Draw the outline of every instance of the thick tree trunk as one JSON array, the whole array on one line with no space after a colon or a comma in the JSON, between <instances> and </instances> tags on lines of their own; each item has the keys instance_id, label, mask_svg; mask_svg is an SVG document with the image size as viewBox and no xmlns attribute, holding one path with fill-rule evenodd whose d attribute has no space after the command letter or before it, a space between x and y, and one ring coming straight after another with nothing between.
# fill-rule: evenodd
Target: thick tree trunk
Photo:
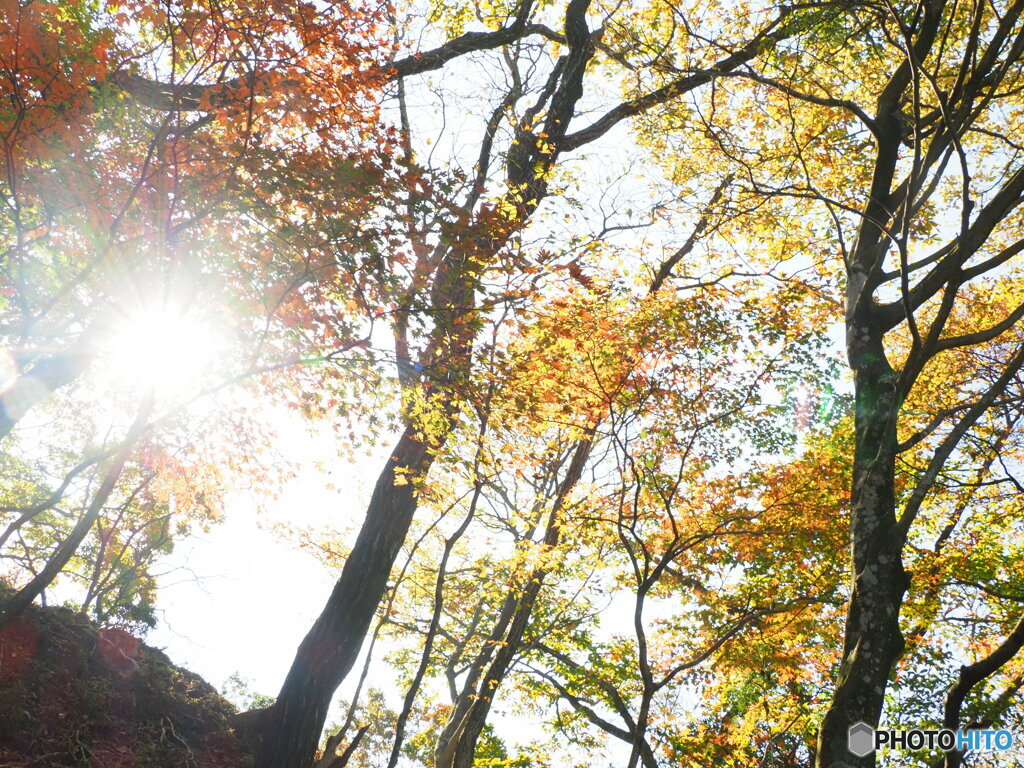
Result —
<instances>
[{"instance_id":1,"label":"thick tree trunk","mask_svg":"<svg viewBox=\"0 0 1024 768\"><path fill-rule=\"evenodd\" d=\"M375 486L363 526L325 608L300 645L288 675L268 718L267 731L258 755L256 768L308 768L313 762L330 702L336 689L353 665L377 608L386 591L389 574L408 531L417 503L415 490L409 474L420 474L429 468L432 455L410 426L401 437Z\"/></svg>"},{"instance_id":2,"label":"thick tree trunk","mask_svg":"<svg viewBox=\"0 0 1024 768\"><path fill-rule=\"evenodd\" d=\"M831 705L819 731L817 768L867 768L875 766L874 753L858 758L848 748L848 728L861 721L875 728L880 717L889 675L905 644L898 623L899 610L908 584L901 557L902 539L896 525L894 484L896 432L895 417L899 405L896 390L897 377L885 358L880 334L865 322L851 325L851 364L855 369L856 441L851 507L852 592L847 615L843 656Z\"/></svg>"}]
</instances>

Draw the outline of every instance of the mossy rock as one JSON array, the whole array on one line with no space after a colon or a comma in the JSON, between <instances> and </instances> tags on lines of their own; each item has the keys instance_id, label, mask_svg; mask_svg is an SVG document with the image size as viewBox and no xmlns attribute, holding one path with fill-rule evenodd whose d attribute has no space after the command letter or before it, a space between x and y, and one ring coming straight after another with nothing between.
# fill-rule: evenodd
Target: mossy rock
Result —
<instances>
[{"instance_id":1,"label":"mossy rock","mask_svg":"<svg viewBox=\"0 0 1024 768\"><path fill-rule=\"evenodd\" d=\"M0 768L58 767L91 768L246 768L253 762L229 724L235 708L197 675L171 664L167 656L120 629L101 629L80 615L66 609L32 607L0 630Z\"/></svg>"}]
</instances>

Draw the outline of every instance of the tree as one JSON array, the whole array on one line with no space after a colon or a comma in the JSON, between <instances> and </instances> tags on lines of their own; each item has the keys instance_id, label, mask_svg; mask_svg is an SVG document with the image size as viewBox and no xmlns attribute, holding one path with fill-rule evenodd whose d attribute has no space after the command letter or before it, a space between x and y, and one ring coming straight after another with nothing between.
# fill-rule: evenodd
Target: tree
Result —
<instances>
[{"instance_id":1,"label":"tree","mask_svg":"<svg viewBox=\"0 0 1024 768\"><path fill-rule=\"evenodd\" d=\"M851 506L852 583L841 663L832 700L819 734L817 762L821 766L874 765L875 757L853 758L847 750L846 731L854 722L879 722L887 684L905 645L898 617L909 587L905 553L923 510L943 475L959 462L969 435L977 435L996 411L1006 408L1024 357L1014 339L1023 309L1011 300L1009 307L977 312L965 326L955 321L976 294L998 289L1015 270L1022 178L1012 130L1004 129L1003 110L1013 111L1021 35L1018 7L1012 3L1002 9L920 2L903 8L855 7L834 18L833 37L822 36L822 47L836 62L858 50L871 62L854 78L827 56L814 58L780 54L735 75L764 89L774 111L788 121L789 147L777 159L794 170L781 183L770 177L775 163L748 159L727 134L708 127L711 141L743 164L750 194L799 207L804 199L820 204L843 259L847 358L854 377L855 437ZM922 407L915 394L923 379L946 366L959 349L987 359L969 361L976 383L955 389L950 408ZM851 147L846 167L836 170L818 147L834 152L838 141ZM984 448L970 458L984 461Z\"/></svg>"},{"instance_id":2,"label":"tree","mask_svg":"<svg viewBox=\"0 0 1024 768\"><path fill-rule=\"evenodd\" d=\"M570 133L570 124L582 94L586 70L597 50L597 36L587 25L588 2L569 2L561 20L563 32L552 37L567 49L537 87L532 103L512 125L512 136L505 155L505 188L490 201L482 197L495 150L494 135L510 110L527 97L515 55L508 61L510 86L488 119L466 202L454 210L454 219L435 214L438 232L412 230L413 279L405 295L397 291L397 314L393 327L405 407L404 431L376 485L363 526L326 608L300 647L293 667L269 716L269 731L257 763L262 766L305 765L312 756L332 694L354 663L362 639L383 596L388 574L409 528L416 506L415 479L425 474L448 438L461 397L460 388L471 369L475 328L480 322L485 278L512 256L515 239L550 190L550 177L560 156L595 140L625 118L694 89L710 80L709 70L681 77L667 86L621 104L590 125ZM403 78L439 67L459 54L507 45L529 33L547 35L547 28L528 24L534 7L526 1L505 18L490 19L500 27L492 32L465 33L438 48L396 62L390 76ZM781 19L770 20L735 52L714 65L729 70L755 55L760 47L782 36ZM421 312L431 323L423 330L417 357L410 355L411 312ZM416 420L413 399L430 404L431 421ZM407 366L426 375L415 377L400 369ZM414 163L406 138L407 164Z\"/></svg>"},{"instance_id":3,"label":"tree","mask_svg":"<svg viewBox=\"0 0 1024 768\"><path fill-rule=\"evenodd\" d=\"M191 448L229 433L210 423L205 433L180 421L189 404L236 382L297 365L315 329L294 330L300 295L325 268L315 249L283 253L279 243L316 236L265 216L263 231L241 226L280 199L280 188L311 164L323 183L366 185L369 176L346 157L336 138L367 119L361 109L337 109L338 100L354 97L364 85L320 64L311 48L330 42L312 18L297 39L291 35L302 19L287 19L271 8L227 14L198 3L158 9L141 2L101 11L91 4L14 3L3 14L4 113L0 117L4 145L4 343L12 377L4 392L0 429L7 451L35 474L11 490L22 496L28 482L38 489L8 506L4 541L27 532L35 545L20 566L32 573L42 553L45 523L79 504L82 514L64 537L47 539L53 556L2 613L7 621L66 570L81 546L92 547L99 559L82 603L98 607L102 560L111 561L111 531L102 532L105 515L150 514L155 500L129 487L141 473L161 488L159 501L180 517L168 530L187 531L190 517L211 519L219 484L196 482L212 473L201 462L226 460ZM283 77L316 78L317 90L285 111L268 95ZM189 97L190 79L209 78L210 67L220 79L201 116L189 119L201 104ZM170 56L175 82L169 92L152 86L138 73ZM338 324L316 338L328 346L320 362L358 343ZM29 414L37 421L51 415L59 426L26 440L10 433ZM238 469L255 431L232 415ZM244 339L243 345L208 346L210 329ZM270 71L274 55L288 63L290 46L306 53L304 60ZM230 196L256 175L265 183L237 201ZM320 138L303 152L290 145L307 132ZM289 197L290 209L274 213L294 217L304 201ZM97 470L102 474L95 490L81 487ZM186 429L193 430L190 448L177 440ZM134 403L123 415L109 400ZM355 235L338 227L333 243ZM150 549L134 566L144 567L156 550ZM83 412L68 419L75 402Z\"/></svg>"},{"instance_id":4,"label":"tree","mask_svg":"<svg viewBox=\"0 0 1024 768\"><path fill-rule=\"evenodd\" d=\"M498 616L438 651L474 660L432 749L437 765L471 766L495 696L516 664L531 664L539 692L631 746L631 766L687 751L829 766L874 765L847 752L846 729L857 721L878 724L905 671L931 699L950 686L943 723L958 724L968 695L990 721L1008 713L1021 635L993 541L970 557L958 532L986 520L1012 532L1019 409L1021 297L1015 287L1023 177L1016 124L1022 41L1019 6L936 2L763 7L646 5L630 9L580 0L554 5L523 3L420 11L349 3L225 7L218 3L14 5L5 18L4 87L6 340L15 364L0 420L0 437L59 400L95 403L87 375L101 356L111 272L197 292L187 273L194 267L241 307L233 366L204 382L207 391L255 377L309 414L398 434L330 600L302 643L275 704L264 713L259 767L310 766L334 691L353 667L420 506L433 505L439 474L464 472L447 490L468 493L467 526L482 498L507 503L517 482L482 462L495 435L518 435L524 453L548 443L538 462L530 529L513 547L533 564L502 563L506 589L477 603ZM44 472L73 478L80 463L109 462L75 526L52 537L46 564L4 613L11 616L65 570L94 529L106 559L103 516L139 476L131 455L184 400L147 392L123 419L112 448ZM591 237L558 233L554 217L570 214L574 183L588 173L583 152L628 127L673 191L643 214L614 211ZM553 556L610 558L634 597L633 639L606 642L549 619L562 610L545 585L559 566ZM766 374L820 376L813 349L842 319L852 380L853 422L832 413L815 425L790 386L746 431L733 418L773 391ZM432 96L422 79L438 73L437 100L460 99L455 69L474 87L476 144L467 154L441 130L443 161L434 161L424 135L436 127L416 106ZM688 356L715 346L709 332L760 351L761 376L702 387ZM656 696L690 671L707 675L707 709L688 733L651 713ZM955 650L972 660L954 679L922 676L928 655L956 644L949 612L974 600L985 607L980 638ZM443 625L445 575L463 527L438 544L430 624L403 712L407 720ZM842 639L812 630L835 619L837 532L822 519L825 509L849 516L852 577ZM633 255L649 247L638 229L668 219L687 234L641 278L609 267L614 249ZM691 328L671 287L737 302L736 318ZM643 617L653 594L678 594L703 620L651 633ZM43 522L68 488L11 501L8 537ZM608 498L575 498L583 475L611 465L628 469ZM581 655L619 649L600 690L580 691ZM760 636L787 636L815 670L798 674ZM565 527L586 508L610 538L588 549L585 525ZM789 406L805 424L787 437L771 424ZM715 478L716 465L743 452L761 459ZM613 724L582 695L602 697L624 725ZM715 446L702 461L691 455L696 434ZM432 44L421 47L400 30L421 26ZM760 551L769 540L793 562L777 563ZM397 721L390 763L396 762L405 724ZM729 575L710 590L701 568ZM827 481L809 476L812 460L828 467ZM849 504L835 488L850 472ZM95 576L85 604L93 603L104 579ZM601 316L621 306L622 328ZM739 743L757 731L751 753Z\"/></svg>"}]
</instances>

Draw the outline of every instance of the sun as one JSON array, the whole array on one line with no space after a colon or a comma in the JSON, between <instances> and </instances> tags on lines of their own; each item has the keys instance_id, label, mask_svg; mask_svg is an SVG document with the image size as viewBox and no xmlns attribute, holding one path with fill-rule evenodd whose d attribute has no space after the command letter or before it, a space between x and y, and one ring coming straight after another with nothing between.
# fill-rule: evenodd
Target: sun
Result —
<instances>
[{"instance_id":1,"label":"sun","mask_svg":"<svg viewBox=\"0 0 1024 768\"><path fill-rule=\"evenodd\" d=\"M162 395L180 395L199 390L220 354L221 337L215 324L195 310L159 303L139 307L120 316L112 326L109 341L110 372L117 380L134 386L153 387Z\"/></svg>"}]
</instances>

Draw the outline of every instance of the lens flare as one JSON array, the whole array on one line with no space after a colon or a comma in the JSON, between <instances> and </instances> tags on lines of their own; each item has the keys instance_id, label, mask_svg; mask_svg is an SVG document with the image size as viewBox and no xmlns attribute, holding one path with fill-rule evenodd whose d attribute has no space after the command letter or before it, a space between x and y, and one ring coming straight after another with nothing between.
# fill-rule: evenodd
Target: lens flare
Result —
<instances>
[{"instance_id":1,"label":"lens flare","mask_svg":"<svg viewBox=\"0 0 1024 768\"><path fill-rule=\"evenodd\" d=\"M204 376L215 361L218 353L218 335L198 314L166 306L142 308L120 319L112 330L110 345L112 372L117 379L136 386L154 386L162 394L183 394L201 387Z\"/></svg>"}]
</instances>

